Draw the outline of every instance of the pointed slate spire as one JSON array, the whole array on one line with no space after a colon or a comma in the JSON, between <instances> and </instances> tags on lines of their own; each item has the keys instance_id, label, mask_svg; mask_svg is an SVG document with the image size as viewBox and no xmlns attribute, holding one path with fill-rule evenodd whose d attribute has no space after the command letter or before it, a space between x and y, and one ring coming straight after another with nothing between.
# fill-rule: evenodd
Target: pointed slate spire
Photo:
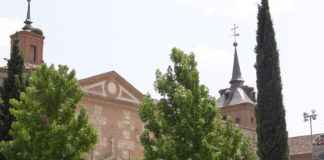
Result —
<instances>
[{"instance_id":1,"label":"pointed slate spire","mask_svg":"<svg viewBox=\"0 0 324 160\"><path fill-rule=\"evenodd\" d=\"M234 41L233 45L235 49L234 54L234 60L232 76L230 83L232 87L242 86L240 85L242 85L244 81L242 77L241 71L239 63L239 61L237 53L237 48L238 44L236 40L236 37L240 36L239 35L236 31L238 28L238 26L234 25L234 28L232 29L234 32Z\"/></svg>"},{"instance_id":2,"label":"pointed slate spire","mask_svg":"<svg viewBox=\"0 0 324 160\"><path fill-rule=\"evenodd\" d=\"M31 0L27 0L28 4L27 15L25 22L24 20L25 26L24 25L23 30L28 30L32 29L31 23L32 25L31 16L31 7L30 6Z\"/></svg>"},{"instance_id":3,"label":"pointed slate spire","mask_svg":"<svg viewBox=\"0 0 324 160\"><path fill-rule=\"evenodd\" d=\"M232 77L230 81L230 88L223 89L219 91L219 92L221 96L218 101L218 105L221 107L233 106L237 106L241 104L250 104L254 106L255 104L255 93L253 88L248 86L244 85L244 81L242 77L237 50L238 43L237 42L237 38L239 35L237 32L238 26L234 24L234 28L232 28L232 29L234 33L233 35L234 39L233 47L234 45L234 59Z\"/></svg>"}]
</instances>

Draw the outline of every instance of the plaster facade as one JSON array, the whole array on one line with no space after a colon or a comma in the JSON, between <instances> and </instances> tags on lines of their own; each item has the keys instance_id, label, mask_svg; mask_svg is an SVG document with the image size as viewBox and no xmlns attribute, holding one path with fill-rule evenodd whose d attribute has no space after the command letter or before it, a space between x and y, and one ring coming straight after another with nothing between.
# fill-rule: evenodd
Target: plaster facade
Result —
<instances>
[{"instance_id":1,"label":"plaster facade","mask_svg":"<svg viewBox=\"0 0 324 160\"><path fill-rule=\"evenodd\" d=\"M89 153L88 160L130 160L139 158L143 156L143 148L140 142L140 136L143 130L143 125L138 114L138 108L143 95L119 75L115 71L80 80L80 84L83 90L86 94L81 103L82 106L87 110L90 121L97 130L98 136L98 142L93 150Z\"/></svg>"}]
</instances>

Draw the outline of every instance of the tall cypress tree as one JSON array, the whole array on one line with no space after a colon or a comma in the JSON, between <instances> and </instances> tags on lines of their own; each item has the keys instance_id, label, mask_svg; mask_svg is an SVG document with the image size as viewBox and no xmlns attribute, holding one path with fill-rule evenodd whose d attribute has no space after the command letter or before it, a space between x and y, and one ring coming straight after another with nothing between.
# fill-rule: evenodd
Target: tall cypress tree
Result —
<instances>
[{"instance_id":1,"label":"tall cypress tree","mask_svg":"<svg viewBox=\"0 0 324 160\"><path fill-rule=\"evenodd\" d=\"M276 43L275 36L269 8L268 0L262 0L261 4L258 9L258 27L257 31L256 62L257 81L258 95L256 111L258 144L258 155L261 160L289 160L289 151L287 141L288 137L286 128L285 113L282 96L282 88L279 61L279 54Z\"/></svg>"},{"instance_id":2,"label":"tall cypress tree","mask_svg":"<svg viewBox=\"0 0 324 160\"><path fill-rule=\"evenodd\" d=\"M24 74L24 61L22 56L21 56L18 44L20 43L17 39L13 41L13 42L10 55L10 58L7 63L7 77L4 81L3 86L1 89L1 95L3 102L3 104L1 104L1 112L0 116L1 120L0 127L0 141L6 140L11 140L11 136L9 135L9 131L11 127L11 123L13 122L14 118L10 113L9 109L11 108L11 103L10 105L9 100L13 98L15 99L19 99L20 93L21 92L25 89L25 82L23 72Z\"/></svg>"}]
</instances>

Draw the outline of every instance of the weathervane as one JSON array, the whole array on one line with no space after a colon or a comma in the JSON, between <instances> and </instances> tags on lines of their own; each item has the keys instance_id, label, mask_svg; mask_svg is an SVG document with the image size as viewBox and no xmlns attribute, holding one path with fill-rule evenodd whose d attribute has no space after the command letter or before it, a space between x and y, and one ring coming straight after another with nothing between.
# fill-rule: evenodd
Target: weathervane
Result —
<instances>
[{"instance_id":1,"label":"weathervane","mask_svg":"<svg viewBox=\"0 0 324 160\"><path fill-rule=\"evenodd\" d=\"M237 47L238 43L237 42L237 37L241 36L240 35L237 31L239 27L235 24L234 23L234 27L230 29L233 31L234 43L233 42L234 47Z\"/></svg>"}]
</instances>

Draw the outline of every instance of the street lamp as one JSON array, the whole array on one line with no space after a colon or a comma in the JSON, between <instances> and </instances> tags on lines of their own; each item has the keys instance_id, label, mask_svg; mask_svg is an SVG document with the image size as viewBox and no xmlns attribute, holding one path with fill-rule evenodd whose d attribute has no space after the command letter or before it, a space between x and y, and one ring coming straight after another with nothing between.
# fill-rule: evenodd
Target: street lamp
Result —
<instances>
[{"instance_id":1,"label":"street lamp","mask_svg":"<svg viewBox=\"0 0 324 160\"><path fill-rule=\"evenodd\" d=\"M310 122L310 126L311 138L311 144L313 145L312 130L312 120L316 120L317 116L316 111L315 110L311 110L311 113L308 113L304 112L303 114L304 120L305 122L309 121Z\"/></svg>"}]
</instances>

